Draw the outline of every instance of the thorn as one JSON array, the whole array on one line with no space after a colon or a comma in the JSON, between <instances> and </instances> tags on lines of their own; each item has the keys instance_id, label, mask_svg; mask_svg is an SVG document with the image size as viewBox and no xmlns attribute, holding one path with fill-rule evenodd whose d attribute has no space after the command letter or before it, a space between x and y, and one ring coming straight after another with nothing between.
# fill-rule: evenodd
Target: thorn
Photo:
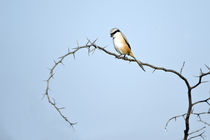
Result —
<instances>
[{"instance_id":1,"label":"thorn","mask_svg":"<svg viewBox=\"0 0 210 140\"><path fill-rule=\"evenodd\" d=\"M87 40L86 47L90 42L91 41L87 38L86 37Z\"/></svg>"},{"instance_id":2,"label":"thorn","mask_svg":"<svg viewBox=\"0 0 210 140\"><path fill-rule=\"evenodd\" d=\"M75 54L73 52L73 56L75 60Z\"/></svg>"},{"instance_id":3,"label":"thorn","mask_svg":"<svg viewBox=\"0 0 210 140\"><path fill-rule=\"evenodd\" d=\"M63 60L60 60L59 63L62 63L60 64L64 65L63 62Z\"/></svg>"},{"instance_id":4,"label":"thorn","mask_svg":"<svg viewBox=\"0 0 210 140\"><path fill-rule=\"evenodd\" d=\"M194 111L194 107L191 111L192 114Z\"/></svg>"},{"instance_id":5,"label":"thorn","mask_svg":"<svg viewBox=\"0 0 210 140\"><path fill-rule=\"evenodd\" d=\"M210 67L208 67L205 63L206 68L210 71Z\"/></svg>"},{"instance_id":6,"label":"thorn","mask_svg":"<svg viewBox=\"0 0 210 140\"><path fill-rule=\"evenodd\" d=\"M76 48L72 48L72 49L77 50L78 48L77 46Z\"/></svg>"},{"instance_id":7,"label":"thorn","mask_svg":"<svg viewBox=\"0 0 210 140\"><path fill-rule=\"evenodd\" d=\"M88 57L90 53L90 47L88 47Z\"/></svg>"},{"instance_id":8,"label":"thorn","mask_svg":"<svg viewBox=\"0 0 210 140\"><path fill-rule=\"evenodd\" d=\"M59 108L60 110L65 109L65 107L61 107Z\"/></svg>"},{"instance_id":9,"label":"thorn","mask_svg":"<svg viewBox=\"0 0 210 140\"><path fill-rule=\"evenodd\" d=\"M97 48L94 48L92 54L94 54L94 53L96 49Z\"/></svg>"},{"instance_id":10,"label":"thorn","mask_svg":"<svg viewBox=\"0 0 210 140\"><path fill-rule=\"evenodd\" d=\"M94 44L95 44L95 43L98 39L97 38L91 43Z\"/></svg>"},{"instance_id":11,"label":"thorn","mask_svg":"<svg viewBox=\"0 0 210 140\"><path fill-rule=\"evenodd\" d=\"M200 73L202 76L203 73L201 67L200 69Z\"/></svg>"},{"instance_id":12,"label":"thorn","mask_svg":"<svg viewBox=\"0 0 210 140\"><path fill-rule=\"evenodd\" d=\"M68 52L69 54L70 50L68 47Z\"/></svg>"},{"instance_id":13,"label":"thorn","mask_svg":"<svg viewBox=\"0 0 210 140\"><path fill-rule=\"evenodd\" d=\"M79 122L73 122L75 123L70 123L72 126L77 124Z\"/></svg>"},{"instance_id":14,"label":"thorn","mask_svg":"<svg viewBox=\"0 0 210 140\"><path fill-rule=\"evenodd\" d=\"M91 42L90 39L86 38L88 42Z\"/></svg>"},{"instance_id":15,"label":"thorn","mask_svg":"<svg viewBox=\"0 0 210 140\"><path fill-rule=\"evenodd\" d=\"M63 59L64 57L65 56L62 56L58 57L58 59Z\"/></svg>"},{"instance_id":16,"label":"thorn","mask_svg":"<svg viewBox=\"0 0 210 140\"><path fill-rule=\"evenodd\" d=\"M183 69L185 65L185 61L184 61L180 70L180 74L182 74Z\"/></svg>"},{"instance_id":17,"label":"thorn","mask_svg":"<svg viewBox=\"0 0 210 140\"><path fill-rule=\"evenodd\" d=\"M107 45L102 48L104 49L108 47L109 46Z\"/></svg>"},{"instance_id":18,"label":"thorn","mask_svg":"<svg viewBox=\"0 0 210 140\"><path fill-rule=\"evenodd\" d=\"M195 76L194 74L194 78L195 77L197 78L201 76Z\"/></svg>"},{"instance_id":19,"label":"thorn","mask_svg":"<svg viewBox=\"0 0 210 140\"><path fill-rule=\"evenodd\" d=\"M78 41L76 41L77 43L78 48L79 46L79 45Z\"/></svg>"},{"instance_id":20,"label":"thorn","mask_svg":"<svg viewBox=\"0 0 210 140\"><path fill-rule=\"evenodd\" d=\"M152 73L153 73L157 70L155 68Z\"/></svg>"},{"instance_id":21,"label":"thorn","mask_svg":"<svg viewBox=\"0 0 210 140\"><path fill-rule=\"evenodd\" d=\"M184 120L186 118L184 116L186 115L181 116L183 117Z\"/></svg>"},{"instance_id":22,"label":"thorn","mask_svg":"<svg viewBox=\"0 0 210 140\"><path fill-rule=\"evenodd\" d=\"M94 48L91 50L89 51L93 53L92 54L95 52L96 48Z\"/></svg>"},{"instance_id":23,"label":"thorn","mask_svg":"<svg viewBox=\"0 0 210 140\"><path fill-rule=\"evenodd\" d=\"M210 81L208 81L203 81L200 83L206 83Z\"/></svg>"}]
</instances>

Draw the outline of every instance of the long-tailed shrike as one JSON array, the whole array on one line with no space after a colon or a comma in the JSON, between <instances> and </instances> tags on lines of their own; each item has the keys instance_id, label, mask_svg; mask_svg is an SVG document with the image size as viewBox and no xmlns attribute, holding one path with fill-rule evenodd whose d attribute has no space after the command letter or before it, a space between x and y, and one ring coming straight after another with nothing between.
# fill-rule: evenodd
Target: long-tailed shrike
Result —
<instances>
[{"instance_id":1,"label":"long-tailed shrike","mask_svg":"<svg viewBox=\"0 0 210 140\"><path fill-rule=\"evenodd\" d=\"M125 55L124 56L128 55L134 58L140 67L145 71L144 67L143 66L140 61L135 58L131 50L130 44L128 42L125 36L119 29L115 28L113 28L112 30L111 28L110 35L113 39L114 46L116 51L121 55Z\"/></svg>"}]
</instances>

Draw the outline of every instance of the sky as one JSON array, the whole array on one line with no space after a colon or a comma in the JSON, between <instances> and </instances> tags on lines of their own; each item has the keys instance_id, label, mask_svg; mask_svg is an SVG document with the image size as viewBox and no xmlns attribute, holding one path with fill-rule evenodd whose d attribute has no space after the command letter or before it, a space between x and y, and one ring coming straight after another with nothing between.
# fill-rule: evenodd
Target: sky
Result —
<instances>
[{"instance_id":1,"label":"sky","mask_svg":"<svg viewBox=\"0 0 210 140\"><path fill-rule=\"evenodd\" d=\"M68 0L0 0L0 58L1 62L0 75L0 97L1 101L0 140L59 140L126 140L130 139L134 140L145 139L177 140L183 138L184 120L180 118L170 123L166 133L164 128L167 121L170 117L187 112L187 91L184 82L173 74L157 71L152 74L152 69L145 67L146 72L142 71L137 64L118 60L98 50L92 55L88 56L87 50L82 50L77 53L75 60L71 55L64 60L64 66L60 65L56 68L54 78L50 84L50 96L54 98L59 106L65 106L64 114L73 122L78 122L74 128L70 127L47 101L46 97L42 99L46 86L45 80L49 77L49 70L53 65L53 60L57 60L70 49L77 47L77 42L81 45L85 45L88 39L93 40L98 39L96 44L110 51L115 52L109 33L111 28L117 27L126 35L135 56L142 61L157 66L161 66L179 71L184 61L186 62L182 73L189 81L191 85L196 84L200 68L206 71L204 64L210 65L210 23L209 12L210 0L178 0L174 1L162 0L131 0L127 1L117 0L98 1L94 0L78 1ZM193 101L208 98L210 93L210 83L205 83L193 91ZM190 119L192 131L202 127L195 116ZM200 112L209 110L207 105L201 105L193 110ZM210 139L210 128L206 128L205 136ZM203 117L209 122L209 117ZM204 79L209 80L210 77Z\"/></svg>"}]
</instances>

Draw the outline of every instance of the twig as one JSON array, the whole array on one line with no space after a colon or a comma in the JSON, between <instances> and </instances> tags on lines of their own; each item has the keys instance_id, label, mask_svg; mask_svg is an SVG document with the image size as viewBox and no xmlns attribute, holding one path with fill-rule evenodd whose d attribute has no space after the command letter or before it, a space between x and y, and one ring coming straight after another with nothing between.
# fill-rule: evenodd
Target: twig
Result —
<instances>
[{"instance_id":1,"label":"twig","mask_svg":"<svg viewBox=\"0 0 210 140\"><path fill-rule=\"evenodd\" d=\"M182 74L183 69L185 65L185 61L184 61L180 71L180 74Z\"/></svg>"},{"instance_id":2,"label":"twig","mask_svg":"<svg viewBox=\"0 0 210 140\"><path fill-rule=\"evenodd\" d=\"M203 135L205 132L204 130L203 132L195 136L190 137L188 140L194 139L195 138L200 137L204 140L205 139Z\"/></svg>"},{"instance_id":3,"label":"twig","mask_svg":"<svg viewBox=\"0 0 210 140\"><path fill-rule=\"evenodd\" d=\"M201 72L200 76L197 77L199 77L199 81L197 82L198 83L191 87L193 88L190 89L193 89L200 85L202 82L202 78L205 76L210 75L210 71L205 73L202 72L202 69Z\"/></svg>"},{"instance_id":4,"label":"twig","mask_svg":"<svg viewBox=\"0 0 210 140\"><path fill-rule=\"evenodd\" d=\"M205 126L197 130L190 133L188 134L191 135L195 133L199 132L207 127Z\"/></svg>"},{"instance_id":5,"label":"twig","mask_svg":"<svg viewBox=\"0 0 210 140\"><path fill-rule=\"evenodd\" d=\"M171 122L174 118L175 122L177 118L182 117L185 119L185 117L186 113L183 114L179 115L178 115L170 118L167 122L165 126L165 131L167 131L168 124L170 123L170 120Z\"/></svg>"},{"instance_id":6,"label":"twig","mask_svg":"<svg viewBox=\"0 0 210 140\"><path fill-rule=\"evenodd\" d=\"M208 98L207 99L198 101L192 104L193 106L197 104L205 102L209 105L210 105L210 103L208 102L210 99L210 97Z\"/></svg>"}]
</instances>

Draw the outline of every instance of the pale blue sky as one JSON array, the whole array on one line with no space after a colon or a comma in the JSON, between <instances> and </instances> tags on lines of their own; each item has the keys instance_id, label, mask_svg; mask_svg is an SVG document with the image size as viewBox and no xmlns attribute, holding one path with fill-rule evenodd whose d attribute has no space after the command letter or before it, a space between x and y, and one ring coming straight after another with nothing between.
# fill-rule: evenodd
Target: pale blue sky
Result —
<instances>
[{"instance_id":1,"label":"pale blue sky","mask_svg":"<svg viewBox=\"0 0 210 140\"><path fill-rule=\"evenodd\" d=\"M185 84L174 75L162 72L152 73L152 70L146 67L147 72L143 72L136 64L118 60L97 50L93 56L87 56L87 50L80 51L76 56L76 61L71 56L64 61L65 65L57 67L54 81L52 79L50 95L55 98L59 105L65 106L64 114L71 120L79 122L73 130L47 102L46 98L41 100L46 85L43 81L48 77L48 67L52 66L53 60L67 52L67 48L75 48L77 40L83 46L86 42L86 38L93 40L98 38L98 45L107 46L108 50L115 52L109 33L111 28L118 27L127 37L135 56L144 62L173 69L179 70L183 62L186 61L186 65L183 71L184 76L188 77L191 84L197 81L195 76L199 74L199 68L205 68L204 64L210 65L210 2L206 0L178 0L174 1L162 0L131 0L127 1L117 0L96 1L96 0L77 1L67 0L0 0L0 58L1 62L0 77L1 102L0 135L0 140L59 140L137 140L141 139L146 140L173 140L182 139L184 126L183 118L169 124L168 132L164 132L164 125L170 117L187 112L187 97ZM210 87L208 82L193 92L193 101L209 97ZM201 127L197 121L193 121L191 128L194 130ZM209 108L205 106L201 106L196 110L205 111ZM210 129L208 128L205 135L210 138Z\"/></svg>"}]
</instances>

